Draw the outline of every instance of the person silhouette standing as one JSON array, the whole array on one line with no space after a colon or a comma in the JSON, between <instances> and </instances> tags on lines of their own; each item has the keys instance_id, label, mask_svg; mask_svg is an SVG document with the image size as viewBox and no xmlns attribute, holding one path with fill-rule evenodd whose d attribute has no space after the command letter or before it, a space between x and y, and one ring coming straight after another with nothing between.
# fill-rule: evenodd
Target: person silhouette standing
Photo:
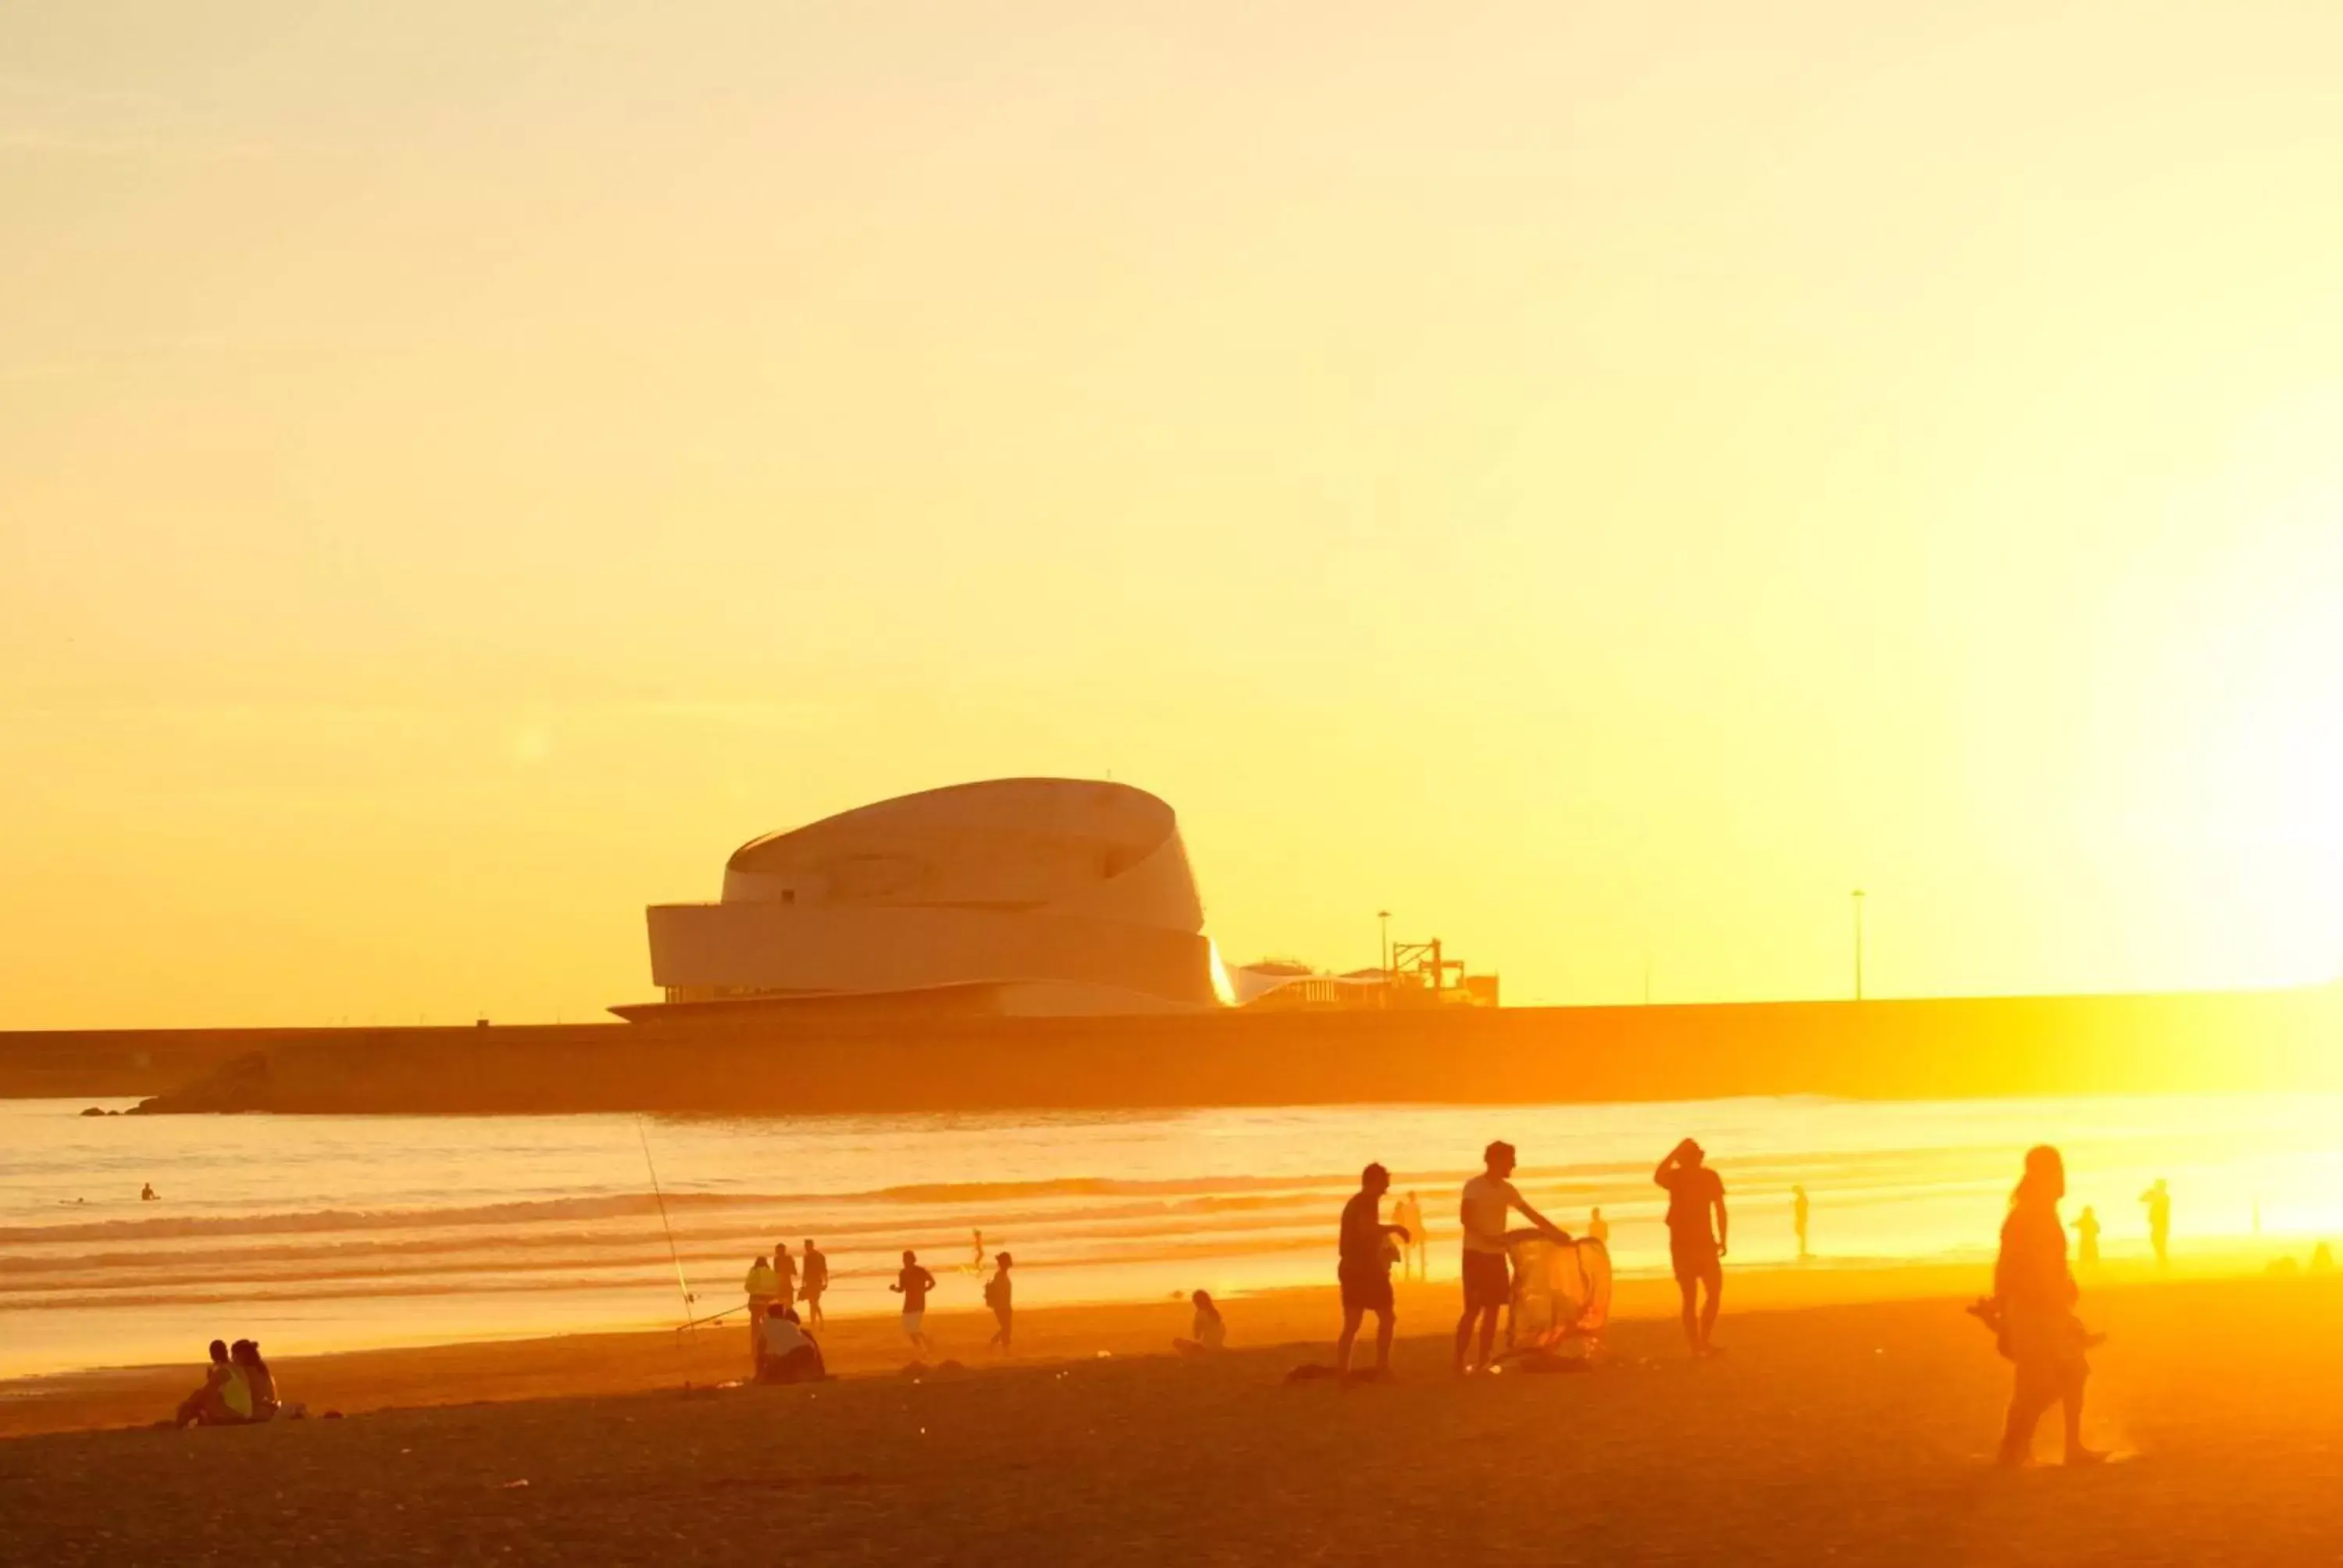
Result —
<instances>
[{"instance_id":1,"label":"person silhouette standing","mask_svg":"<svg viewBox=\"0 0 2343 1568\"><path fill-rule=\"evenodd\" d=\"M1809 1235L1810 1201L1803 1185L1793 1185L1793 1216L1797 1258L1802 1261L1810 1258Z\"/></svg>"},{"instance_id":2,"label":"person silhouette standing","mask_svg":"<svg viewBox=\"0 0 2343 1568\"><path fill-rule=\"evenodd\" d=\"M2066 1237L2057 1207L2066 1190L2062 1157L2056 1148L2045 1145L2029 1150L2000 1235L1992 1306L2001 1350L2014 1364L2014 1382L1998 1461L2006 1467L2022 1464L2028 1459L2038 1421L2053 1403L2063 1404L2066 1463L2095 1463L2106 1456L2083 1446L2080 1432L2085 1385L2089 1371L2085 1353L2090 1340L2075 1311L2079 1292L2067 1264Z\"/></svg>"},{"instance_id":3,"label":"person silhouette standing","mask_svg":"<svg viewBox=\"0 0 2343 1568\"><path fill-rule=\"evenodd\" d=\"M830 1282L829 1263L826 1255L818 1250L812 1238L807 1238L801 1252L802 1264L799 1294L807 1308L806 1315L809 1326L824 1326L821 1301Z\"/></svg>"},{"instance_id":4,"label":"person silhouette standing","mask_svg":"<svg viewBox=\"0 0 2343 1568\"><path fill-rule=\"evenodd\" d=\"M1346 1202L1341 1216L1338 1249L1338 1274L1343 1321L1336 1350L1336 1376L1342 1382L1349 1382L1352 1351L1364 1313L1373 1312L1377 1319L1375 1380L1387 1379L1395 1313L1390 1270L1396 1255L1389 1241L1395 1236L1403 1246L1412 1240L1404 1225L1381 1221L1380 1201L1391 1184L1388 1171L1379 1161L1363 1168L1360 1191Z\"/></svg>"},{"instance_id":5,"label":"person silhouette standing","mask_svg":"<svg viewBox=\"0 0 2343 1568\"><path fill-rule=\"evenodd\" d=\"M1713 1333L1720 1308L1723 1259L1728 1251L1729 1223L1722 1179L1704 1163L1704 1152L1695 1140L1685 1138L1658 1164L1654 1181L1671 1194L1665 1220L1669 1230L1672 1268L1681 1293L1683 1325L1689 1347L1696 1358L1714 1354ZM1699 1302L1700 1290L1705 1286L1705 1304Z\"/></svg>"},{"instance_id":6,"label":"person silhouette standing","mask_svg":"<svg viewBox=\"0 0 2343 1568\"><path fill-rule=\"evenodd\" d=\"M2101 1226L2092 1207L2087 1204L2081 1211L2075 1223L2077 1240L2077 1261L2080 1267L2095 1268L2100 1261L2099 1241Z\"/></svg>"},{"instance_id":7,"label":"person silhouette standing","mask_svg":"<svg viewBox=\"0 0 2343 1568\"><path fill-rule=\"evenodd\" d=\"M1011 1272L1013 1260L1011 1253L1003 1250L995 1259L996 1271L985 1286L983 1293L985 1303L996 1317L997 1329L988 1346L997 1346L1004 1355L1012 1353L1013 1304Z\"/></svg>"},{"instance_id":8,"label":"person silhouette standing","mask_svg":"<svg viewBox=\"0 0 2343 1568\"><path fill-rule=\"evenodd\" d=\"M2170 1198L2166 1179L2159 1177L2140 1197L2139 1201L2146 1206L2150 1242L2158 1267L2167 1267L2170 1228Z\"/></svg>"},{"instance_id":9,"label":"person silhouette standing","mask_svg":"<svg viewBox=\"0 0 2343 1568\"><path fill-rule=\"evenodd\" d=\"M1599 1206L1594 1206L1591 1210L1585 1233L1587 1238L1606 1247L1610 1233L1610 1228Z\"/></svg>"},{"instance_id":10,"label":"person silhouette standing","mask_svg":"<svg viewBox=\"0 0 2343 1568\"><path fill-rule=\"evenodd\" d=\"M1401 1275L1405 1279L1413 1271L1413 1277L1421 1282L1427 1277L1427 1242L1420 1201L1416 1192L1411 1190L1396 1207L1393 1218L1405 1231L1409 1239L1403 1246Z\"/></svg>"}]
</instances>

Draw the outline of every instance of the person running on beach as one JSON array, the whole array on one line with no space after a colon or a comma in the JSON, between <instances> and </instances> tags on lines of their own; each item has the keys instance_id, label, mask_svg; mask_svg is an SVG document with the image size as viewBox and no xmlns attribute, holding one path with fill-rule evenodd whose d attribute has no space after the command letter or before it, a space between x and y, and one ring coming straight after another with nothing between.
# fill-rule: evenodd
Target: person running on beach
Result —
<instances>
[{"instance_id":1,"label":"person running on beach","mask_svg":"<svg viewBox=\"0 0 2343 1568\"><path fill-rule=\"evenodd\" d=\"M1807 1193L1802 1185L1793 1185L1793 1216L1797 1258L1802 1261L1811 1257L1808 1242L1810 1204Z\"/></svg>"},{"instance_id":2,"label":"person running on beach","mask_svg":"<svg viewBox=\"0 0 2343 1568\"><path fill-rule=\"evenodd\" d=\"M984 1303L993 1312L998 1327L988 1346L998 1346L1004 1354L1011 1353L1012 1321L1013 1307L1011 1275L1012 1257L1005 1251L996 1255L996 1272L984 1287Z\"/></svg>"},{"instance_id":3,"label":"person running on beach","mask_svg":"<svg viewBox=\"0 0 2343 1568\"><path fill-rule=\"evenodd\" d=\"M1185 1356L1217 1352L1225 1347L1226 1324L1208 1292L1199 1289L1192 1292L1191 1302L1194 1310L1192 1328L1193 1338L1176 1338L1172 1342L1175 1351Z\"/></svg>"},{"instance_id":4,"label":"person running on beach","mask_svg":"<svg viewBox=\"0 0 2343 1568\"><path fill-rule=\"evenodd\" d=\"M2029 1150L2001 1232L1993 1299L1976 1311L1996 1331L2002 1352L2015 1364L2014 1385L1998 1459L2006 1467L2022 1464L2029 1458L2036 1428L2052 1403L2063 1403L2066 1463L2097 1463L2107 1455L2084 1447L2080 1433L2085 1385L2089 1371L2085 1352L2093 1342L2075 1312L2079 1293L2067 1262L2066 1232L2056 1208L2066 1189L2062 1157L2056 1148L2045 1145Z\"/></svg>"},{"instance_id":5,"label":"person running on beach","mask_svg":"<svg viewBox=\"0 0 2343 1568\"><path fill-rule=\"evenodd\" d=\"M206 1382L187 1397L176 1410L176 1426L233 1424L247 1422L253 1418L251 1390L243 1369L233 1363L227 1343L216 1339L209 1343Z\"/></svg>"},{"instance_id":6,"label":"person running on beach","mask_svg":"<svg viewBox=\"0 0 2343 1568\"><path fill-rule=\"evenodd\" d=\"M813 1239L807 1238L802 1248L802 1270L799 1294L807 1308L807 1316L813 1326L822 1326L825 1322L820 1301L829 1282L829 1265L827 1257L817 1249Z\"/></svg>"},{"instance_id":7,"label":"person running on beach","mask_svg":"<svg viewBox=\"0 0 2343 1568\"><path fill-rule=\"evenodd\" d=\"M1513 1241L1536 1234L1566 1245L1572 1239L1526 1202L1509 1180L1517 1164L1517 1153L1510 1143L1498 1140L1484 1149L1484 1171L1463 1184L1460 1207L1464 1310L1455 1330L1454 1369L1460 1376L1468 1371L1467 1356L1476 1319L1479 1324L1479 1369L1485 1371L1492 1363L1499 1313L1512 1307L1512 1283L1508 1248ZM1533 1222L1535 1231L1508 1232L1504 1227L1508 1211L1518 1211Z\"/></svg>"},{"instance_id":8,"label":"person running on beach","mask_svg":"<svg viewBox=\"0 0 2343 1568\"><path fill-rule=\"evenodd\" d=\"M2149 1189L2142 1193L2138 1201L2146 1206L2151 1246L2158 1267L2167 1266L2170 1226L2170 1198L2166 1179L2159 1177Z\"/></svg>"},{"instance_id":9,"label":"person running on beach","mask_svg":"<svg viewBox=\"0 0 2343 1568\"><path fill-rule=\"evenodd\" d=\"M1371 1163L1363 1171L1361 1190L1346 1202L1340 1222L1338 1273L1343 1322L1336 1350L1336 1376L1343 1382L1349 1381L1351 1355L1363 1313L1373 1312L1377 1318L1375 1380L1387 1378L1395 1313L1390 1271L1395 1256L1389 1241L1394 1236L1403 1244L1411 1239L1404 1225L1382 1223L1379 1205L1391 1182L1387 1170L1381 1163Z\"/></svg>"},{"instance_id":10,"label":"person running on beach","mask_svg":"<svg viewBox=\"0 0 2343 1568\"><path fill-rule=\"evenodd\" d=\"M927 1294L937 1284L934 1276L918 1263L914 1251L907 1250L902 1252L902 1266L896 1282L890 1285L890 1291L904 1297L901 1320L904 1335L920 1353L929 1353L932 1347L923 1331L924 1310Z\"/></svg>"},{"instance_id":11,"label":"person running on beach","mask_svg":"<svg viewBox=\"0 0 2343 1568\"><path fill-rule=\"evenodd\" d=\"M2085 1205L2074 1224L2077 1239L2077 1261L2079 1266L2087 1268L2096 1267L2100 1261L2099 1240L2101 1225L2092 1206Z\"/></svg>"},{"instance_id":12,"label":"person running on beach","mask_svg":"<svg viewBox=\"0 0 2343 1568\"><path fill-rule=\"evenodd\" d=\"M1713 1333L1720 1305L1723 1259L1726 1253L1729 1231L1724 1185L1717 1174L1704 1164L1704 1152L1694 1140L1686 1137L1664 1159L1654 1171L1654 1181L1671 1193L1666 1216L1673 1269L1682 1297L1682 1320L1688 1344L1696 1358L1714 1354ZM1699 1288L1706 1286L1705 1305L1698 1304Z\"/></svg>"}]
</instances>

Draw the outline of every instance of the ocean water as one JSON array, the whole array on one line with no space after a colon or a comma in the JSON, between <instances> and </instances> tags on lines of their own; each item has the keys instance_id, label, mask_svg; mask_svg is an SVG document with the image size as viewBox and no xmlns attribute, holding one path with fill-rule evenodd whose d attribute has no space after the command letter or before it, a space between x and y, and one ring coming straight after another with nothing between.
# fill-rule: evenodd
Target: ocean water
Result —
<instances>
[{"instance_id":1,"label":"ocean water","mask_svg":"<svg viewBox=\"0 0 2343 1568\"><path fill-rule=\"evenodd\" d=\"M752 1253L815 1236L833 1261L832 1313L892 1312L885 1282L907 1246L940 1276L939 1308L979 1305L971 1231L1017 1255L1021 1304L1166 1298L1199 1286L1224 1294L1332 1279L1335 1219L1363 1163L1381 1159L1423 1201L1433 1232L1433 1277L1455 1273L1455 1191L1492 1137L1520 1147L1523 1194L1569 1229L1602 1206L1622 1271L1664 1270L1666 1246L1651 1167L1684 1133L1700 1137L1729 1187L1735 1260L1758 1265L1794 1258L1789 1187L1809 1190L1815 1267L1989 1257L2008 1189L2028 1144L2059 1142L2071 1170L2067 1214L2096 1206L2112 1258L2147 1250L2140 1191L2159 1174L2171 1181L2177 1251L2242 1237L2343 1240L2343 1096L2237 1095L1879 1103L1796 1098L1592 1106L1330 1107L1103 1113L772 1118L214 1116L82 1118L82 1101L0 1101L0 1378L190 1358L211 1337L256 1337L274 1354L596 1329L660 1327L737 1303Z\"/></svg>"}]
</instances>

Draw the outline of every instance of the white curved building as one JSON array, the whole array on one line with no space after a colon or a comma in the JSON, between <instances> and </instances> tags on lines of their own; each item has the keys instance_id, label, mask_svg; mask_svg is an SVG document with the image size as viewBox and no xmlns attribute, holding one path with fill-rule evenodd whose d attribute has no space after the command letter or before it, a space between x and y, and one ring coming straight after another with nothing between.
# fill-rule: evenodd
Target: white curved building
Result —
<instances>
[{"instance_id":1,"label":"white curved building","mask_svg":"<svg viewBox=\"0 0 2343 1568\"><path fill-rule=\"evenodd\" d=\"M1127 785L1033 778L965 784L890 799L747 843L729 858L719 903L651 906L648 913L653 979L667 997L663 1006L616 1010L628 1017L765 1008L777 1003L881 1001L913 1008L1007 1013L1100 1013L1212 1007L1226 995L1173 811L1160 799Z\"/></svg>"}]
</instances>

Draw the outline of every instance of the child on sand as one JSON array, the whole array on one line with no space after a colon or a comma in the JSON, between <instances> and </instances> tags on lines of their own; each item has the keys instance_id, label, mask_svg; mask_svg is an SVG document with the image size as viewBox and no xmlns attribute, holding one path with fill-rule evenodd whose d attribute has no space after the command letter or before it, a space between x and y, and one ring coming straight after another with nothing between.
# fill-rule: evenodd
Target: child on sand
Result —
<instances>
[{"instance_id":1,"label":"child on sand","mask_svg":"<svg viewBox=\"0 0 2343 1568\"><path fill-rule=\"evenodd\" d=\"M1191 1302L1194 1310L1193 1338L1176 1338L1172 1342L1175 1351L1184 1355L1216 1353L1224 1347L1226 1334L1225 1324L1220 1312L1209 1293L1200 1289L1192 1292Z\"/></svg>"}]
</instances>

